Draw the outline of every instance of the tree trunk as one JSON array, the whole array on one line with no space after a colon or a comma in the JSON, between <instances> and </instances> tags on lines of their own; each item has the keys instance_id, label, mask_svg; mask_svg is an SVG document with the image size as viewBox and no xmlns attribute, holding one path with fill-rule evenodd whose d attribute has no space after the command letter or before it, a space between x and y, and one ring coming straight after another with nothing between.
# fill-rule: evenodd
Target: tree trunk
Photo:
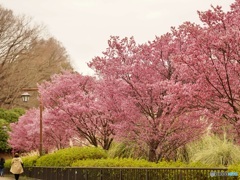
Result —
<instances>
[{"instance_id":1,"label":"tree trunk","mask_svg":"<svg viewBox=\"0 0 240 180\"><path fill-rule=\"evenodd\" d=\"M148 157L150 162L157 162L158 161L157 157L157 153L156 152L159 142L155 141L157 140L152 140L149 146L149 157Z\"/></svg>"}]
</instances>

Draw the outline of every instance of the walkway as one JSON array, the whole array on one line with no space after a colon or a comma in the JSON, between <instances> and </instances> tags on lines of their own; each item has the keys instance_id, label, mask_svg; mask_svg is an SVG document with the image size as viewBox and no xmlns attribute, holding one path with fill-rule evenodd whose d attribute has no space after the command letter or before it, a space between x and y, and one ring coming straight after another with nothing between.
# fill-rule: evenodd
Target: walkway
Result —
<instances>
[{"instance_id":1,"label":"walkway","mask_svg":"<svg viewBox=\"0 0 240 180\"><path fill-rule=\"evenodd\" d=\"M7 174L3 177L0 176L0 180L15 180L14 175ZM19 180L34 180L34 178L30 178L22 176L20 176Z\"/></svg>"},{"instance_id":2,"label":"walkway","mask_svg":"<svg viewBox=\"0 0 240 180\"><path fill-rule=\"evenodd\" d=\"M0 176L0 180L14 180L14 179L13 175L9 176L11 175L6 175L3 177Z\"/></svg>"}]
</instances>

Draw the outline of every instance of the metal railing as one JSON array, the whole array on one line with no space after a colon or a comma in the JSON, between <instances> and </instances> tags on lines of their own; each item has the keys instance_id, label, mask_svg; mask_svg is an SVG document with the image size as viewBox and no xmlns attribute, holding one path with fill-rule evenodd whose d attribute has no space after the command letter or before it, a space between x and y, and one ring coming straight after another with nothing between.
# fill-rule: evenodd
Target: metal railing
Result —
<instances>
[{"instance_id":1,"label":"metal railing","mask_svg":"<svg viewBox=\"0 0 240 180\"><path fill-rule=\"evenodd\" d=\"M227 177L228 168L108 168L98 168L92 167L94 168L88 167L77 168L69 167L64 168L56 167L25 167L23 175L29 177L37 179L46 180L206 180L210 179L213 180L238 179L238 177Z\"/></svg>"}]
</instances>

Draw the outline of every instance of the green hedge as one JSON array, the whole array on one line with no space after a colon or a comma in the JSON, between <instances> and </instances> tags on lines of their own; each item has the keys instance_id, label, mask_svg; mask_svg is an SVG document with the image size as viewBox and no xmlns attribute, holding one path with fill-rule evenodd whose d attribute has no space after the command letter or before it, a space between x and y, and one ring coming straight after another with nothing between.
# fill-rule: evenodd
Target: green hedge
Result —
<instances>
[{"instance_id":1,"label":"green hedge","mask_svg":"<svg viewBox=\"0 0 240 180\"><path fill-rule=\"evenodd\" d=\"M152 167L156 166L156 163L145 161L147 160L135 160L131 158L115 158L113 159L109 158L107 159L97 159L97 160L92 159L80 160L76 161L71 164L72 167Z\"/></svg>"},{"instance_id":2,"label":"green hedge","mask_svg":"<svg viewBox=\"0 0 240 180\"><path fill-rule=\"evenodd\" d=\"M152 162L147 161L147 160L140 159L138 160L130 158L115 158L113 159L109 158L107 159L98 159L94 160L90 159L83 160L79 160L73 163L72 162L72 167L118 167L141 168L158 168L165 167L163 168L188 167L200 167L204 168L206 167L210 167L210 165L206 165L199 163L193 163L187 164L179 161L173 162L175 161L162 161L158 163ZM151 170L148 175L150 180L151 179L179 179L187 173L189 179L209 179L210 177L210 173L206 173L205 171L201 170L191 171L191 172L163 169L161 170ZM131 175L137 173L136 178L137 179L141 179L145 177L146 176L146 172L145 171L141 171L134 169L126 169L128 170L123 170L123 179L133 176ZM105 169L103 169L101 173L108 174L109 179L114 179L116 174L115 174L117 170ZM92 170L91 173L98 173L100 172L96 170Z\"/></svg>"},{"instance_id":3,"label":"green hedge","mask_svg":"<svg viewBox=\"0 0 240 180\"><path fill-rule=\"evenodd\" d=\"M72 148L68 148L57 151L54 153L45 155L37 159L36 166L41 166L50 167L48 166L55 167L65 167L69 166L74 162L78 160L89 159L94 159L107 158L107 153L103 150L99 148L91 147L70 147Z\"/></svg>"},{"instance_id":4,"label":"green hedge","mask_svg":"<svg viewBox=\"0 0 240 180\"><path fill-rule=\"evenodd\" d=\"M189 164L178 161L162 161L157 163L148 161L143 159L123 158L108 158L105 150L99 148L91 147L72 147L56 151L56 152L39 157L40 156L28 156L22 157L23 162L26 167L38 166L47 167L216 167L216 166L199 163L189 163ZM235 166L231 166L232 170L230 171L236 171L240 172L240 164ZM11 159L6 161L6 167L10 167Z\"/></svg>"},{"instance_id":5,"label":"green hedge","mask_svg":"<svg viewBox=\"0 0 240 180\"><path fill-rule=\"evenodd\" d=\"M113 158L110 158L106 159L95 159L78 160L72 163L71 166L74 167L214 167L212 166L199 163L191 163L189 164L178 161L174 162L175 161L162 161L157 163L148 161L143 159L135 160L137 159L127 158L117 158L111 159Z\"/></svg>"},{"instance_id":6,"label":"green hedge","mask_svg":"<svg viewBox=\"0 0 240 180\"><path fill-rule=\"evenodd\" d=\"M106 158L106 154L101 149L95 148L91 149L93 148L88 149L84 148L84 150L80 150L75 148L69 148L65 150L65 154L61 153L56 153L45 155L39 158L38 156L30 156L22 157L23 162L26 167L37 166L47 166L64 167L68 166L75 167L212 167L214 166L197 163L193 163L187 164L179 161L173 162L175 161L162 161L157 163L148 161L143 159L135 160L137 159L127 158ZM6 161L5 166L10 168L11 160L11 159L7 160ZM75 153L74 152L76 151L80 152L84 152L84 153L84 155L80 154L74 154L70 155L69 152ZM240 166L233 167L233 168L239 168L239 172L240 170ZM87 157L87 153L91 154L93 155ZM103 155L99 155L102 151ZM93 158L90 157L95 157Z\"/></svg>"}]
</instances>

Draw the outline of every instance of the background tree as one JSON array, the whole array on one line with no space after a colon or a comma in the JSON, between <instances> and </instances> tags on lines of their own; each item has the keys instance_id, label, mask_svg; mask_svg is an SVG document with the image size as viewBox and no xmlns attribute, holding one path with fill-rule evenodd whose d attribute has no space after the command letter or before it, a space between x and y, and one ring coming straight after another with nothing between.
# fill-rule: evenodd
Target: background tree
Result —
<instances>
[{"instance_id":1,"label":"background tree","mask_svg":"<svg viewBox=\"0 0 240 180\"><path fill-rule=\"evenodd\" d=\"M9 109L8 111L8 109L4 109L0 108L0 119L2 119L6 121L8 123L10 123L17 122L19 117L25 113L25 110L20 108Z\"/></svg>"},{"instance_id":2,"label":"background tree","mask_svg":"<svg viewBox=\"0 0 240 180\"><path fill-rule=\"evenodd\" d=\"M44 37L42 33L44 28L34 25L33 24L30 19L23 16L15 16L12 11L0 7L0 81L0 89L1 93L0 98L0 107L4 107L8 108L21 105L21 101L15 101L23 91L20 90L24 87L35 87L37 83L38 83L45 79L49 79L50 75L61 72L64 69L72 70L68 56L65 50L58 41L57 42L54 38Z\"/></svg>"},{"instance_id":3,"label":"background tree","mask_svg":"<svg viewBox=\"0 0 240 180\"><path fill-rule=\"evenodd\" d=\"M107 112L103 111L102 106L98 103L102 100L95 91L97 86L97 82L94 77L87 76L83 76L77 73L67 73L67 72L61 75L56 75L52 77L50 82L45 82L39 86L39 90L41 94L45 94L42 97L44 105L50 113L54 115L59 123L65 124L65 128L75 131L75 135L86 140L91 144L95 146L100 146L108 150L110 146L113 139L113 129L111 126L113 123L113 119L111 115Z\"/></svg>"}]
</instances>

